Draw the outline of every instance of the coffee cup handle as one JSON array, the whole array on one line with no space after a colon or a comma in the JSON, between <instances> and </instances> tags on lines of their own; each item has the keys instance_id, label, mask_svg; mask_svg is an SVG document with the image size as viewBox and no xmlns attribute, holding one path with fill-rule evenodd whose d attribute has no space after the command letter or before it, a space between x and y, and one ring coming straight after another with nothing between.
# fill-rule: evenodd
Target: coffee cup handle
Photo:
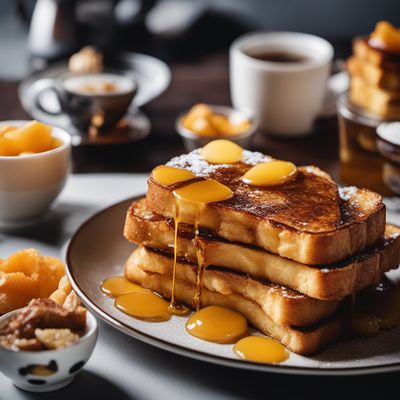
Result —
<instances>
[{"instance_id":1,"label":"coffee cup handle","mask_svg":"<svg viewBox=\"0 0 400 400\"><path fill-rule=\"evenodd\" d=\"M57 89L55 80L47 78L42 79L38 80L30 87L31 96L34 107L43 113L53 116L58 116L64 113L61 106L60 97L59 93ZM44 93L49 91L53 92L57 100L59 107L59 111L50 110L42 104L41 99Z\"/></svg>"}]
</instances>

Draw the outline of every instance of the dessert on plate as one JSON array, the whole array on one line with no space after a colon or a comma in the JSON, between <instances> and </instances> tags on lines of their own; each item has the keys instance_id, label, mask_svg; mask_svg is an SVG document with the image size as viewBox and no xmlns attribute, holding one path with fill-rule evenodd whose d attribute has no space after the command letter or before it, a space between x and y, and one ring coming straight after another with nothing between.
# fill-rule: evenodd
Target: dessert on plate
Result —
<instances>
[{"instance_id":1,"label":"dessert on plate","mask_svg":"<svg viewBox=\"0 0 400 400\"><path fill-rule=\"evenodd\" d=\"M400 29L398 29L386 21L381 21L376 26L374 31L367 37L357 37L353 42L353 54L347 62L347 68L350 75L350 90L349 95L352 103L381 118L386 119L400 119Z\"/></svg>"},{"instance_id":2,"label":"dessert on plate","mask_svg":"<svg viewBox=\"0 0 400 400\"><path fill-rule=\"evenodd\" d=\"M155 168L149 177L146 197L133 202L127 213L124 234L128 240L138 245L125 264L125 281L114 278L103 283L103 291L116 297L116 306L125 313L144 320L157 321L167 320L172 315L186 315L190 309L197 310L187 321L186 330L194 336L219 343L236 343L235 348L258 346L259 336L250 335L238 315L259 331L294 352L306 355L314 354L342 338L371 334L396 326L400 322L399 297L396 282L391 282L385 273L400 266L400 228L386 223L386 212L381 196L369 190L352 187L340 187L324 172L314 166L296 167L293 163L274 159L261 153L248 151L227 140L216 140L202 148L172 159L165 165ZM236 353L243 358L255 361L240 350Z\"/></svg>"},{"instance_id":3,"label":"dessert on plate","mask_svg":"<svg viewBox=\"0 0 400 400\"><path fill-rule=\"evenodd\" d=\"M296 353L313 354L343 337L373 333L398 325L400 314L394 307L389 310L377 305L387 301L386 296L398 304L395 286L385 280L385 272L398 267L400 260L400 228L385 222L385 208L381 196L369 190L352 187L340 187L324 172L314 166L296 167L292 163L273 159L260 153L247 151L229 141L217 140L202 148L175 158L153 170L149 179L146 197L133 203L127 213L124 232L126 239L140 246L132 252L125 266L125 275L128 280L159 294L180 310L185 306L200 310L212 306L226 307L243 315L251 325ZM139 318L154 320L128 306L125 298L120 309ZM365 308L379 293L385 293L370 310Z\"/></svg>"}]
</instances>

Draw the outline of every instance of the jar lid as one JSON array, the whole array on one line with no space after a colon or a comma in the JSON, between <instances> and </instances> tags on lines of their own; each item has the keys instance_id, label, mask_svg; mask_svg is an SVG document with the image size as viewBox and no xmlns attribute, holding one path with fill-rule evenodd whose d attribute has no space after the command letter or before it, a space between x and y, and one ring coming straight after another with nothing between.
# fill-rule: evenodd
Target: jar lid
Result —
<instances>
[{"instance_id":1,"label":"jar lid","mask_svg":"<svg viewBox=\"0 0 400 400\"><path fill-rule=\"evenodd\" d=\"M376 128L383 122L387 121L387 120L380 118L369 113L356 106L351 103L347 94L344 94L339 97L338 104L338 113L345 118L354 122L374 128Z\"/></svg>"},{"instance_id":2,"label":"jar lid","mask_svg":"<svg viewBox=\"0 0 400 400\"><path fill-rule=\"evenodd\" d=\"M377 129L377 135L382 139L392 144L396 145L400 145L400 121L397 121L393 122L385 122L380 124Z\"/></svg>"}]
</instances>

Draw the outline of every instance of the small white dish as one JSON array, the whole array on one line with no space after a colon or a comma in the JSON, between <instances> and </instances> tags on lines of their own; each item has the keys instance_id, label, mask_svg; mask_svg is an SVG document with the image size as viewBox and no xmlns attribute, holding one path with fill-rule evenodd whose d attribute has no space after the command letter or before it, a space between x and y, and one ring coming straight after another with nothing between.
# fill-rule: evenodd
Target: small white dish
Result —
<instances>
[{"instance_id":1,"label":"small white dish","mask_svg":"<svg viewBox=\"0 0 400 400\"><path fill-rule=\"evenodd\" d=\"M0 156L0 229L5 230L16 229L32 224L40 219L60 193L65 185L70 168L71 136L65 131L59 128L53 127L52 135L63 143L58 147L45 152L19 156ZM6 125L21 126L29 122L20 120L0 121L0 126Z\"/></svg>"},{"instance_id":2,"label":"small white dish","mask_svg":"<svg viewBox=\"0 0 400 400\"><path fill-rule=\"evenodd\" d=\"M258 128L258 121L253 117L244 112L235 109L231 107L219 105L211 105L207 104L214 113L222 115L230 119L238 120L249 119L251 123L250 128L242 133L234 135L201 135L188 129L183 126L182 121L184 117L188 112L188 110L180 114L176 119L175 128L178 133L182 138L186 149L189 152L193 150L204 146L211 141L218 139L227 139L232 141L244 148L249 148L252 140Z\"/></svg>"},{"instance_id":3,"label":"small white dish","mask_svg":"<svg viewBox=\"0 0 400 400\"><path fill-rule=\"evenodd\" d=\"M60 389L71 383L74 377L83 367L90 357L96 344L98 329L97 321L93 315L87 312L87 324L86 331L77 343L73 345L59 350L31 351L13 351L0 345L0 370L5 375L19 388L27 391L36 392L48 392ZM8 322L8 320L23 309L19 309L8 313L0 317L0 329ZM51 373L46 375L32 373L32 366L45 366Z\"/></svg>"}]
</instances>

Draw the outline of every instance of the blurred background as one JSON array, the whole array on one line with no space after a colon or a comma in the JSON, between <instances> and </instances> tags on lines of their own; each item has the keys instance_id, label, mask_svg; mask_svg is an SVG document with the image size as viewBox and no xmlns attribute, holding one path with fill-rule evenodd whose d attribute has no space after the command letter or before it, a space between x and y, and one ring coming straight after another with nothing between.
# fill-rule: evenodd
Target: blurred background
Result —
<instances>
[{"instance_id":1,"label":"blurred background","mask_svg":"<svg viewBox=\"0 0 400 400\"><path fill-rule=\"evenodd\" d=\"M166 0L0 0L0 79L22 79L31 68L40 65L37 59L56 59L69 54L86 44L93 44L105 50L128 50L145 52L170 62L178 60L184 62L211 52L226 49L232 39L244 32L256 29L301 31L319 35L335 42L339 56L345 56L350 51L349 40L353 36L371 31L377 20L388 19L396 25L400 25L400 8L397 0L341 0L331 1L309 0ZM31 26L35 5L37 14ZM58 30L54 30L56 20ZM56 45L54 39L60 41ZM36 60L36 64L29 61Z\"/></svg>"},{"instance_id":2,"label":"blurred background","mask_svg":"<svg viewBox=\"0 0 400 400\"><path fill-rule=\"evenodd\" d=\"M131 52L151 55L166 63L165 85L156 96L134 108L149 127L147 134L142 129L142 136L133 138L130 142L104 146L75 146L73 156L74 172L145 172L186 150L175 128L177 116L199 102L230 106L228 50L233 40L244 33L256 30L284 30L304 32L324 37L332 43L335 53L334 73L344 69L344 61L350 56L353 37L370 33L379 20L388 20L396 26L400 26L400 8L397 0L324 0L137 0L0 0L0 7L0 115L0 119L42 119L32 113L24 102L27 98L24 83L41 73L46 78L49 70L61 60L65 69L68 58L85 45L93 45L102 51L107 59L113 59L124 51L130 52L130 57L139 57ZM300 165L314 162L339 179L339 138L336 112L327 117L318 118L310 135L303 138L284 140L257 132L250 148L262 151L278 158L289 159ZM157 77L145 67L143 72L148 75L146 86L157 85ZM380 178L380 168L375 168ZM158 61L153 59L150 65Z\"/></svg>"}]
</instances>

